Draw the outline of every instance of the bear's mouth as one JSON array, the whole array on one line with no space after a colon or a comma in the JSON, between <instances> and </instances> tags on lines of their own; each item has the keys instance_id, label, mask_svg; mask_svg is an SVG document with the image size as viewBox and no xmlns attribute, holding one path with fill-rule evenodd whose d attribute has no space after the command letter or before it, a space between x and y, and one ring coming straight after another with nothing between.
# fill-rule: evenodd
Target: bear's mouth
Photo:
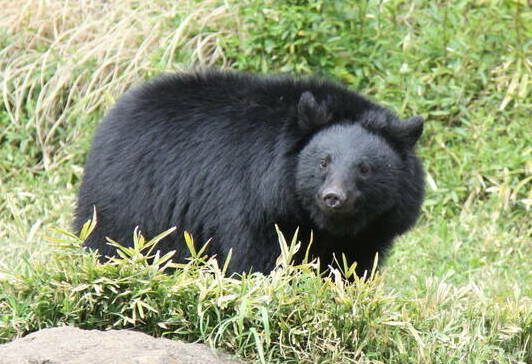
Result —
<instances>
[{"instance_id":1,"label":"bear's mouth","mask_svg":"<svg viewBox=\"0 0 532 364\"><path fill-rule=\"evenodd\" d=\"M337 207L332 208L323 204L324 203L319 203L319 207L323 215L335 219L352 219L361 212L361 206L357 204L355 205L345 205Z\"/></svg>"},{"instance_id":2,"label":"bear's mouth","mask_svg":"<svg viewBox=\"0 0 532 364\"><path fill-rule=\"evenodd\" d=\"M347 211L323 211L321 208L314 212L312 217L317 226L322 230L324 230L334 235L343 236L354 236L363 229L367 222L365 217L360 208L355 210L351 209Z\"/></svg>"}]
</instances>

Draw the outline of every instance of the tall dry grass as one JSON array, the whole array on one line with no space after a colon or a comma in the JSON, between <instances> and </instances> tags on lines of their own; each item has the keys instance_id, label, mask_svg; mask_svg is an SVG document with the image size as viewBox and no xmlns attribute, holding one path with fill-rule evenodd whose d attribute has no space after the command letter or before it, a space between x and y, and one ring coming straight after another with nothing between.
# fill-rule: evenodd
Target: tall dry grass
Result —
<instances>
[{"instance_id":1,"label":"tall dry grass","mask_svg":"<svg viewBox=\"0 0 532 364\"><path fill-rule=\"evenodd\" d=\"M215 64L223 66L227 64L220 43L226 33L233 31L235 6L226 2L211 0L199 3L186 1L141 1L131 0L117 1L89 0L85 1L41 0L16 1L0 0L0 8L3 14L0 18L0 28L11 41L0 49L0 73L1 99L10 118L9 129L19 129L22 134L30 133L42 154L34 169L48 169L70 158L69 154L61 152L63 146L79 136L82 122L86 116L112 103L116 97L133 84L155 73L178 70L182 68L211 66ZM67 139L58 137L65 122L69 124ZM181 53L187 54L186 63L179 62ZM73 124L77 132L71 133Z\"/></svg>"}]
</instances>

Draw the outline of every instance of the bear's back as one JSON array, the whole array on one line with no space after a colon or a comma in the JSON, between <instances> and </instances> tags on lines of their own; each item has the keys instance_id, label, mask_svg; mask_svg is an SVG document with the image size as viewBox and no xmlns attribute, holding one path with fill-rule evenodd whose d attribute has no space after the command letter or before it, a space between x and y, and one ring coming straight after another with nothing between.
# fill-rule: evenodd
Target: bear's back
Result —
<instances>
[{"instance_id":1,"label":"bear's back","mask_svg":"<svg viewBox=\"0 0 532 364\"><path fill-rule=\"evenodd\" d=\"M141 123L142 128L146 127L145 123L150 120L166 120L171 123L184 123L183 127L192 127L200 123L223 123L227 126L237 127L243 125L245 131L247 126L271 128L278 131L288 123L294 122L297 117L297 105L302 93L310 92L319 100L324 100L332 112L331 120L335 122L348 119L355 120L363 113L371 109L380 108L363 97L335 83L317 78L296 79L280 75L266 76L216 71L207 71L188 74L162 75L131 90L120 99L110 115L130 116L122 121L134 128L136 122Z\"/></svg>"}]
</instances>

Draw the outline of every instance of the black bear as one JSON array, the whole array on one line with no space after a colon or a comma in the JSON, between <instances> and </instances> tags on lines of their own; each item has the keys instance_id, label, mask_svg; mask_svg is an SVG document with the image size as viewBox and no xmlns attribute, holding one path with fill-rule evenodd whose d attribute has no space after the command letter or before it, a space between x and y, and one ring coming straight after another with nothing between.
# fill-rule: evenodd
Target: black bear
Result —
<instances>
[{"instance_id":1,"label":"black bear","mask_svg":"<svg viewBox=\"0 0 532 364\"><path fill-rule=\"evenodd\" d=\"M101 257L114 255L116 249L106 243L106 236L123 244L130 243L136 225L148 239L173 226L179 229L159 243L161 254L175 249L177 261L189 256L182 239L184 229L202 243L212 237L209 253L223 260L232 248L229 272L258 271L266 273L272 270L280 251L274 227L276 223L285 234L291 235L298 226L302 243L308 242L311 230L315 239L309 252L326 267L343 253L351 261L358 261L357 274L362 275L373 266L375 253L382 257L396 236L408 230L417 221L424 192L424 175L421 163L415 154L415 145L423 130L423 119L416 116L402 123L392 112L337 84L319 79L296 79L286 76L264 76L216 71L161 76L126 93L107 114L97 129L86 165L75 214L75 229L79 230L97 209L98 224L84 246L100 251Z\"/></svg>"}]
</instances>

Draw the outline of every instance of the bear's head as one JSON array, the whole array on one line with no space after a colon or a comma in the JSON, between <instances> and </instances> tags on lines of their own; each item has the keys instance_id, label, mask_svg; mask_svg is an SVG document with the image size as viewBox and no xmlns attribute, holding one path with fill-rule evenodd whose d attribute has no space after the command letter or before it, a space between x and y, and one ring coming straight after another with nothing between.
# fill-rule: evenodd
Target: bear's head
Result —
<instances>
[{"instance_id":1,"label":"bear's head","mask_svg":"<svg viewBox=\"0 0 532 364\"><path fill-rule=\"evenodd\" d=\"M411 178L412 169L409 165L415 144L422 132L423 120L418 117L412 118L405 122L389 119L391 114L380 115L378 111L363 114L359 120L331 120L325 104L318 104L310 93L306 92L302 96L299 103L300 123L306 123L313 122L315 126L321 124L312 135L298 155L296 175L296 192L302 206L309 214L313 221L319 228L341 236L354 236L379 216L389 211L402 201L402 194L414 193L404 181ZM314 107L314 119L308 115ZM379 116L389 120L379 120Z\"/></svg>"}]
</instances>

